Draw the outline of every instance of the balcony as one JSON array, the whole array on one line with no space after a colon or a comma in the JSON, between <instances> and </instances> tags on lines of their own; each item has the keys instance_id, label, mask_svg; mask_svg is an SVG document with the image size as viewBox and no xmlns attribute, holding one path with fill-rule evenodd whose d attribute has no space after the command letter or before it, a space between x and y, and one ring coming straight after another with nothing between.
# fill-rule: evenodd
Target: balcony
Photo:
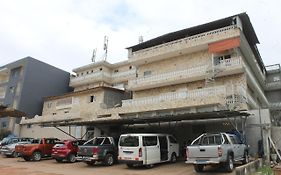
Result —
<instances>
[{"instance_id":1,"label":"balcony","mask_svg":"<svg viewBox=\"0 0 281 175\"><path fill-rule=\"evenodd\" d=\"M232 107L236 109L238 104L247 102L246 92L243 87L231 86L216 86L214 87L191 90L189 91L173 92L162 94L158 96L140 98L136 99L124 100L122 102L122 108L125 108L122 110L124 113L137 112L141 112L154 110L158 110L178 108L194 107L199 106L208 106L212 105L219 106L226 108Z\"/></svg>"},{"instance_id":2,"label":"balcony","mask_svg":"<svg viewBox=\"0 0 281 175\"><path fill-rule=\"evenodd\" d=\"M267 82L265 87L267 91L268 90L276 90L281 89L281 81L276 81L272 82Z\"/></svg>"},{"instance_id":3,"label":"balcony","mask_svg":"<svg viewBox=\"0 0 281 175\"><path fill-rule=\"evenodd\" d=\"M177 56L183 54L187 54L193 52L199 51L208 48L208 44L214 42L226 39L235 37L240 36L240 31L237 27L236 25L231 25L233 26L230 26L211 31L191 36L178 40L166 43L149 48L133 52L129 55L129 62L131 62L137 65L154 61L157 61L163 59L168 58L172 56Z\"/></svg>"},{"instance_id":4,"label":"balcony","mask_svg":"<svg viewBox=\"0 0 281 175\"><path fill-rule=\"evenodd\" d=\"M126 81L131 77L133 76L134 77L136 73L136 70L134 69L131 70L123 72L112 73L99 71L100 72L95 72L80 76L79 77L75 76L70 78L70 81L69 86L74 87L85 85L98 82L105 82L110 84L113 83L119 82Z\"/></svg>"},{"instance_id":5,"label":"balcony","mask_svg":"<svg viewBox=\"0 0 281 175\"><path fill-rule=\"evenodd\" d=\"M128 85L128 89L133 90L141 90L153 88L170 85L184 83L201 80L205 80L206 74L211 69L218 70L218 74L216 75L217 77L229 75L243 72L243 62L241 57L233 57L233 58L222 61L217 65L213 67L207 65L203 65L187 69L169 72L161 74L154 75L147 77L143 77L132 80L129 80Z\"/></svg>"}]
</instances>

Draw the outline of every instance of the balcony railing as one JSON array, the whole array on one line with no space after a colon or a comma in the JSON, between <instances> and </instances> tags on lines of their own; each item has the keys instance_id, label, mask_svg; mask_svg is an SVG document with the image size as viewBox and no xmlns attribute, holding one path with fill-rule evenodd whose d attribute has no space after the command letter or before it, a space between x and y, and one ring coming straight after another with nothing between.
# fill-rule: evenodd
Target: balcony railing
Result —
<instances>
[{"instance_id":1,"label":"balcony railing","mask_svg":"<svg viewBox=\"0 0 281 175\"><path fill-rule=\"evenodd\" d=\"M281 109L281 102L277 102L273 103L269 103L269 108L274 109Z\"/></svg>"},{"instance_id":2,"label":"balcony railing","mask_svg":"<svg viewBox=\"0 0 281 175\"><path fill-rule=\"evenodd\" d=\"M208 88L198 89L187 91L177 92L173 92L162 94L158 96L149 97L145 97L136 99L124 100L122 102L122 106L125 107L135 106L146 105L155 104L159 103L164 102L179 100L188 100L196 98L201 99L205 99L212 96L217 97L219 96L224 98L225 100L225 104L229 103L244 102L247 100L246 95L246 91L241 87L236 87L219 86L215 86L217 87L212 87ZM231 99L231 95L234 95L241 96L239 100L234 96Z\"/></svg>"},{"instance_id":3,"label":"balcony railing","mask_svg":"<svg viewBox=\"0 0 281 175\"><path fill-rule=\"evenodd\" d=\"M223 39L223 37L232 37L237 35L237 33L231 33L233 29L237 28L236 24L231 26L229 26L215 30L195 35L181 39L174 41L166 43L152 47L134 52L130 55L129 56L130 59L140 59L142 58L155 56L160 54L167 53L179 50L183 48L193 47L194 46L202 44L205 44L209 42L215 42L215 41Z\"/></svg>"},{"instance_id":4,"label":"balcony railing","mask_svg":"<svg viewBox=\"0 0 281 175\"><path fill-rule=\"evenodd\" d=\"M70 85L73 86L77 86L85 84L88 84L96 82L103 81L111 83L112 82L116 82L121 81L125 79L127 80L130 76L135 76L137 70L133 69L131 70L130 70L122 72L112 73L113 74L106 72L95 72L84 75L77 77L71 77L70 80Z\"/></svg>"},{"instance_id":5,"label":"balcony railing","mask_svg":"<svg viewBox=\"0 0 281 175\"><path fill-rule=\"evenodd\" d=\"M182 70L175 71L144 77L138 78L133 80L129 80L128 85L129 83L129 89L138 90L148 88L158 87L162 85L168 85L175 84L183 82L194 81L202 79L204 80L206 72L211 68L207 65L201 65L199 66L190 68ZM212 68L215 69L219 69L222 71L227 71L238 66L242 67L242 58L240 57L232 57L231 59L227 59L222 61L217 65Z\"/></svg>"},{"instance_id":6,"label":"balcony railing","mask_svg":"<svg viewBox=\"0 0 281 175\"><path fill-rule=\"evenodd\" d=\"M273 82L267 82L266 85L266 89L269 90L277 89L281 89L281 81L277 81Z\"/></svg>"}]
</instances>

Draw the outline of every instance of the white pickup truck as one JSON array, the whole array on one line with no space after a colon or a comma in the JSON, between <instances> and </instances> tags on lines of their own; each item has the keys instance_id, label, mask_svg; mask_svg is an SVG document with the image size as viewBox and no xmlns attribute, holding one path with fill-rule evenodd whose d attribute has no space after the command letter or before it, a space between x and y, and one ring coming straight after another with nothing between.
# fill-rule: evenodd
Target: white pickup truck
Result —
<instances>
[{"instance_id":1,"label":"white pickup truck","mask_svg":"<svg viewBox=\"0 0 281 175\"><path fill-rule=\"evenodd\" d=\"M236 135L224 133L204 133L197 138L192 142L190 146L187 146L186 151L186 164L193 164L196 172L203 172L204 166L209 165L217 164L218 165L222 165L228 172L232 172L234 168L234 161L241 161L244 163L248 163L249 159L248 152L248 146L241 142L239 138Z\"/></svg>"}]
</instances>

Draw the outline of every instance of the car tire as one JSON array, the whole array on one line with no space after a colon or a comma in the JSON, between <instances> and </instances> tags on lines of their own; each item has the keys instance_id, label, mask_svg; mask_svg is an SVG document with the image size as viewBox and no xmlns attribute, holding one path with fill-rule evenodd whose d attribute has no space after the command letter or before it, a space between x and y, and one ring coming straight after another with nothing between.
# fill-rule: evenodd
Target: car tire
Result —
<instances>
[{"instance_id":1,"label":"car tire","mask_svg":"<svg viewBox=\"0 0 281 175\"><path fill-rule=\"evenodd\" d=\"M91 166L95 164L95 162L93 161L89 161L91 162L84 162L88 165Z\"/></svg>"},{"instance_id":2,"label":"car tire","mask_svg":"<svg viewBox=\"0 0 281 175\"><path fill-rule=\"evenodd\" d=\"M203 172L204 166L205 165L194 165L194 170L197 172Z\"/></svg>"},{"instance_id":3,"label":"car tire","mask_svg":"<svg viewBox=\"0 0 281 175\"><path fill-rule=\"evenodd\" d=\"M32 156L32 160L35 161L40 161L42 157L41 152L37 151L36 151L34 152L33 152Z\"/></svg>"},{"instance_id":4,"label":"car tire","mask_svg":"<svg viewBox=\"0 0 281 175\"><path fill-rule=\"evenodd\" d=\"M18 153L14 151L12 154L12 157L17 158L18 157Z\"/></svg>"},{"instance_id":5,"label":"car tire","mask_svg":"<svg viewBox=\"0 0 281 175\"><path fill-rule=\"evenodd\" d=\"M72 163L76 162L76 158L74 154L70 153L67 158L68 162Z\"/></svg>"},{"instance_id":6,"label":"car tire","mask_svg":"<svg viewBox=\"0 0 281 175\"><path fill-rule=\"evenodd\" d=\"M249 156L248 151L245 151L244 154L244 158L242 162L244 164L250 163L249 162Z\"/></svg>"},{"instance_id":7,"label":"car tire","mask_svg":"<svg viewBox=\"0 0 281 175\"><path fill-rule=\"evenodd\" d=\"M22 158L26 161L30 161L31 158L27 156L22 156Z\"/></svg>"},{"instance_id":8,"label":"car tire","mask_svg":"<svg viewBox=\"0 0 281 175\"><path fill-rule=\"evenodd\" d=\"M54 159L57 161L55 162L61 163L63 160L64 159L58 158Z\"/></svg>"},{"instance_id":9,"label":"car tire","mask_svg":"<svg viewBox=\"0 0 281 175\"><path fill-rule=\"evenodd\" d=\"M226 171L228 172L232 172L234 168L234 163L233 156L232 155L228 155L226 164L225 165Z\"/></svg>"},{"instance_id":10,"label":"car tire","mask_svg":"<svg viewBox=\"0 0 281 175\"><path fill-rule=\"evenodd\" d=\"M128 168L133 168L134 166L134 164L126 164Z\"/></svg>"},{"instance_id":11,"label":"car tire","mask_svg":"<svg viewBox=\"0 0 281 175\"><path fill-rule=\"evenodd\" d=\"M104 161L102 162L107 166L112 166L114 163L114 158L112 154L107 154L105 157Z\"/></svg>"},{"instance_id":12,"label":"car tire","mask_svg":"<svg viewBox=\"0 0 281 175\"><path fill-rule=\"evenodd\" d=\"M172 163L176 163L177 159L176 153L172 153L170 161Z\"/></svg>"}]
</instances>

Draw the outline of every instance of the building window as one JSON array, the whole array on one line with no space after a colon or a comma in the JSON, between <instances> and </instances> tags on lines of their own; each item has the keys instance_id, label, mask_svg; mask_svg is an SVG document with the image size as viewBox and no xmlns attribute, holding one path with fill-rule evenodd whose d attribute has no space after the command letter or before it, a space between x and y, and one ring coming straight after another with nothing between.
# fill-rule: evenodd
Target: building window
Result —
<instances>
[{"instance_id":1,"label":"building window","mask_svg":"<svg viewBox=\"0 0 281 175\"><path fill-rule=\"evenodd\" d=\"M52 103L50 102L48 103L47 104L47 108L51 108L52 107Z\"/></svg>"},{"instance_id":2,"label":"building window","mask_svg":"<svg viewBox=\"0 0 281 175\"><path fill-rule=\"evenodd\" d=\"M150 76L151 75L151 71L145 71L144 73L144 77Z\"/></svg>"},{"instance_id":3,"label":"building window","mask_svg":"<svg viewBox=\"0 0 281 175\"><path fill-rule=\"evenodd\" d=\"M93 95L91 96L90 97L90 103L95 102L96 101L96 97Z\"/></svg>"},{"instance_id":4,"label":"building window","mask_svg":"<svg viewBox=\"0 0 281 175\"><path fill-rule=\"evenodd\" d=\"M27 128L31 128L32 126L32 124L28 124L27 127Z\"/></svg>"},{"instance_id":5,"label":"building window","mask_svg":"<svg viewBox=\"0 0 281 175\"><path fill-rule=\"evenodd\" d=\"M89 74L88 70L86 73L87 74Z\"/></svg>"},{"instance_id":6,"label":"building window","mask_svg":"<svg viewBox=\"0 0 281 175\"><path fill-rule=\"evenodd\" d=\"M129 69L132 69L132 66L129 66Z\"/></svg>"},{"instance_id":7,"label":"building window","mask_svg":"<svg viewBox=\"0 0 281 175\"><path fill-rule=\"evenodd\" d=\"M273 81L275 82L280 81L280 77L279 76L275 76L274 78L273 76Z\"/></svg>"},{"instance_id":8,"label":"building window","mask_svg":"<svg viewBox=\"0 0 281 175\"><path fill-rule=\"evenodd\" d=\"M52 113L52 115L56 115L56 113Z\"/></svg>"},{"instance_id":9,"label":"building window","mask_svg":"<svg viewBox=\"0 0 281 175\"><path fill-rule=\"evenodd\" d=\"M81 75L82 77L84 73L81 73Z\"/></svg>"},{"instance_id":10,"label":"building window","mask_svg":"<svg viewBox=\"0 0 281 175\"><path fill-rule=\"evenodd\" d=\"M100 68L99 70L102 71L104 69Z\"/></svg>"},{"instance_id":11,"label":"building window","mask_svg":"<svg viewBox=\"0 0 281 175\"><path fill-rule=\"evenodd\" d=\"M223 63L227 60L231 58L231 55L221 55L223 56L218 56L214 57L214 65L222 64Z\"/></svg>"},{"instance_id":12,"label":"building window","mask_svg":"<svg viewBox=\"0 0 281 175\"><path fill-rule=\"evenodd\" d=\"M2 128L6 128L7 126L7 121L6 123L5 121L1 123Z\"/></svg>"},{"instance_id":13,"label":"building window","mask_svg":"<svg viewBox=\"0 0 281 175\"><path fill-rule=\"evenodd\" d=\"M15 87L10 87L9 90L10 93L14 93L15 89Z\"/></svg>"},{"instance_id":14,"label":"building window","mask_svg":"<svg viewBox=\"0 0 281 175\"><path fill-rule=\"evenodd\" d=\"M69 111L64 111L65 114L69 113Z\"/></svg>"},{"instance_id":15,"label":"building window","mask_svg":"<svg viewBox=\"0 0 281 175\"><path fill-rule=\"evenodd\" d=\"M91 74L92 73L95 71L91 70Z\"/></svg>"},{"instance_id":16,"label":"building window","mask_svg":"<svg viewBox=\"0 0 281 175\"><path fill-rule=\"evenodd\" d=\"M120 71L117 69L113 71L115 72L113 73L118 73Z\"/></svg>"}]
</instances>

